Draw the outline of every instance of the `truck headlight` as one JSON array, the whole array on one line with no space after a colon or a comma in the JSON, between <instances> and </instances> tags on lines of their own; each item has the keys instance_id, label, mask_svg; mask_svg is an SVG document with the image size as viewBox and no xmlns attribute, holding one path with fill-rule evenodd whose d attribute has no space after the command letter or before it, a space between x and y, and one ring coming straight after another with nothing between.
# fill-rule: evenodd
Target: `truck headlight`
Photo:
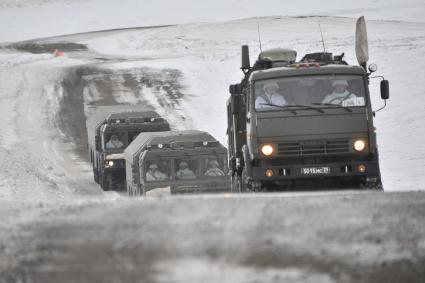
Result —
<instances>
[{"instance_id":1,"label":"truck headlight","mask_svg":"<svg viewBox=\"0 0 425 283\"><path fill-rule=\"evenodd\" d=\"M110 160L106 160L105 163L105 167L113 167L114 165L114 161Z\"/></svg>"},{"instance_id":2,"label":"truck headlight","mask_svg":"<svg viewBox=\"0 0 425 283\"><path fill-rule=\"evenodd\" d=\"M267 156L271 156L274 152L274 147L270 144L266 144L261 146L261 151L263 155Z\"/></svg>"},{"instance_id":3,"label":"truck headlight","mask_svg":"<svg viewBox=\"0 0 425 283\"><path fill-rule=\"evenodd\" d=\"M270 178L271 177L273 177L274 173L272 169L267 169L265 173L266 176Z\"/></svg>"},{"instance_id":4,"label":"truck headlight","mask_svg":"<svg viewBox=\"0 0 425 283\"><path fill-rule=\"evenodd\" d=\"M363 140L359 140L361 139L354 141L354 146L353 146L355 150L359 152L364 151L364 150L366 147L366 142Z\"/></svg>"}]
</instances>

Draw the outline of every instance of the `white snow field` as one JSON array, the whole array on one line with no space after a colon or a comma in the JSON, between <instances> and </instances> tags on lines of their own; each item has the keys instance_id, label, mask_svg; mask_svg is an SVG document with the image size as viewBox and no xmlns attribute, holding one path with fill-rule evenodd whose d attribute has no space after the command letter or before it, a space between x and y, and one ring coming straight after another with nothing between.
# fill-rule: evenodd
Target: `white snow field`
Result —
<instances>
[{"instance_id":1,"label":"white snow field","mask_svg":"<svg viewBox=\"0 0 425 283\"><path fill-rule=\"evenodd\" d=\"M417 1L305 1L290 3L274 0L260 2L252 0L213 1L131 0L116 1L94 0L2 0L0 6L0 70L0 282L336 282L423 282L425 258L425 179L422 172L425 164L425 91L422 85L425 79L425 2ZM354 47L355 17L366 15L368 26L370 61L378 64L378 73L390 81L390 98L386 109L378 112L375 119L385 193L355 192L325 192L239 195L165 196L131 200L121 194L102 191L94 182L90 165L84 155L84 146L78 129L63 127L85 119L95 104L102 100L131 103L148 103L169 119L175 128L193 128L209 131L226 145L226 104L229 84L241 81L240 45L250 44L252 64L259 51L257 28L259 24L263 48L286 47L298 50L298 59L307 52L322 51L318 22L322 26L327 52L345 53L347 62L355 64ZM49 53L34 54L5 47L7 42L54 36L24 44L69 42L87 45L88 50L65 52L65 56L56 58ZM166 82L169 87L177 87L184 95L172 101L152 87L131 88L132 83L142 81L144 76ZM370 80L374 109L380 109L379 78ZM168 24L174 25L152 29L134 29L103 32L97 30ZM111 83L101 85L99 79Z\"/></svg>"},{"instance_id":2,"label":"white snow field","mask_svg":"<svg viewBox=\"0 0 425 283\"><path fill-rule=\"evenodd\" d=\"M253 17L272 16L302 16L309 15L358 17L362 15L371 20L391 20L415 22L424 22L423 12L425 5L423 0L359 0L355 1L343 0L324 0L320 1L302 0L296 1L266 0L259 2L255 0L185 0L179 1L171 0L40 0L1 0L0 5L0 42L7 42L59 35L107 29L202 22L215 22Z\"/></svg>"}]
</instances>

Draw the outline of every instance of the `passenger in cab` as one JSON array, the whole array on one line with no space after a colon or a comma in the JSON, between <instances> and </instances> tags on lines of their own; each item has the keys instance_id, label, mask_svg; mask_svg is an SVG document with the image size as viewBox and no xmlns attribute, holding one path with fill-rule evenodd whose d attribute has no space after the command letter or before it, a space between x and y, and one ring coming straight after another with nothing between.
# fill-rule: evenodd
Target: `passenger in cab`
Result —
<instances>
[{"instance_id":1,"label":"passenger in cab","mask_svg":"<svg viewBox=\"0 0 425 283\"><path fill-rule=\"evenodd\" d=\"M185 161L181 161L179 164L179 168L176 172L176 177L179 179L196 179L196 176L194 172L188 167L188 163Z\"/></svg>"},{"instance_id":2,"label":"passenger in cab","mask_svg":"<svg viewBox=\"0 0 425 283\"><path fill-rule=\"evenodd\" d=\"M209 166L207 170L204 175L207 176L223 176L225 175L223 171L219 168L219 162L216 160L213 160L209 161Z\"/></svg>"},{"instance_id":3,"label":"passenger in cab","mask_svg":"<svg viewBox=\"0 0 425 283\"><path fill-rule=\"evenodd\" d=\"M332 82L333 92L325 96L325 97L322 102L322 104L333 104L338 105L342 104L342 102L348 99L356 98L355 94L348 91L348 82L345 80L335 80Z\"/></svg>"},{"instance_id":4,"label":"passenger in cab","mask_svg":"<svg viewBox=\"0 0 425 283\"><path fill-rule=\"evenodd\" d=\"M121 142L116 134L112 134L110 139L106 144L106 148L111 149L118 149L123 147L123 143Z\"/></svg>"},{"instance_id":5,"label":"passenger in cab","mask_svg":"<svg viewBox=\"0 0 425 283\"><path fill-rule=\"evenodd\" d=\"M168 180L168 176L162 172L158 169L158 165L154 163L153 163L149 165L149 168L147 172L146 173L146 180L149 181L163 181Z\"/></svg>"},{"instance_id":6,"label":"passenger in cab","mask_svg":"<svg viewBox=\"0 0 425 283\"><path fill-rule=\"evenodd\" d=\"M281 108L281 106L283 106L287 104L287 103L283 95L278 92L279 86L277 83L273 82L274 83L265 83L263 87L264 92L256 98L255 103L255 109L258 110L277 110Z\"/></svg>"}]
</instances>

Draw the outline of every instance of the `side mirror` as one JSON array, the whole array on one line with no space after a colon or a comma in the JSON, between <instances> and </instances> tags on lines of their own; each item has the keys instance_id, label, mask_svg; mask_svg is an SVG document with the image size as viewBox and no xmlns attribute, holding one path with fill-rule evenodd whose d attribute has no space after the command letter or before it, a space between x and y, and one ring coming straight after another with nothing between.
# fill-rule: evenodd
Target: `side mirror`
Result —
<instances>
[{"instance_id":1,"label":"side mirror","mask_svg":"<svg viewBox=\"0 0 425 283\"><path fill-rule=\"evenodd\" d=\"M381 93L381 97L384 101L385 100L389 99L389 81L387 80L382 80L380 86Z\"/></svg>"},{"instance_id":2,"label":"side mirror","mask_svg":"<svg viewBox=\"0 0 425 283\"><path fill-rule=\"evenodd\" d=\"M239 95L242 91L242 89L241 84L234 84L229 86L229 91L232 96L235 95Z\"/></svg>"},{"instance_id":3,"label":"side mirror","mask_svg":"<svg viewBox=\"0 0 425 283\"><path fill-rule=\"evenodd\" d=\"M232 114L235 115L239 113L240 101L240 96L238 95L232 95L231 98L231 106Z\"/></svg>"},{"instance_id":4,"label":"side mirror","mask_svg":"<svg viewBox=\"0 0 425 283\"><path fill-rule=\"evenodd\" d=\"M99 136L95 136L95 149L98 151L100 151L101 147L100 143L100 139Z\"/></svg>"}]
</instances>

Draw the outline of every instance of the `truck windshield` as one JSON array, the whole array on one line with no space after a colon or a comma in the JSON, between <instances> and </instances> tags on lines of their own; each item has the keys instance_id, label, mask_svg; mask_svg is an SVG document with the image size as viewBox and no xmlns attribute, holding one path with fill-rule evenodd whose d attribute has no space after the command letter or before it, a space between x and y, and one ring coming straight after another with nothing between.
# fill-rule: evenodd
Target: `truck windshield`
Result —
<instances>
[{"instance_id":1,"label":"truck windshield","mask_svg":"<svg viewBox=\"0 0 425 283\"><path fill-rule=\"evenodd\" d=\"M105 149L124 149L127 145L127 137L126 133L107 133L109 134L105 134L104 137Z\"/></svg>"},{"instance_id":2,"label":"truck windshield","mask_svg":"<svg viewBox=\"0 0 425 283\"><path fill-rule=\"evenodd\" d=\"M312 109L308 107L360 107L365 106L366 102L365 97L365 88L362 76L348 75L326 75L324 76L308 76L272 79L257 81L254 85L254 103L256 112L275 111L279 111L292 109L296 106L306 109Z\"/></svg>"},{"instance_id":3,"label":"truck windshield","mask_svg":"<svg viewBox=\"0 0 425 283\"><path fill-rule=\"evenodd\" d=\"M145 174L145 178L147 182L157 182L168 181L170 178L171 166L171 162L169 161L150 160L145 163L146 169Z\"/></svg>"}]
</instances>

